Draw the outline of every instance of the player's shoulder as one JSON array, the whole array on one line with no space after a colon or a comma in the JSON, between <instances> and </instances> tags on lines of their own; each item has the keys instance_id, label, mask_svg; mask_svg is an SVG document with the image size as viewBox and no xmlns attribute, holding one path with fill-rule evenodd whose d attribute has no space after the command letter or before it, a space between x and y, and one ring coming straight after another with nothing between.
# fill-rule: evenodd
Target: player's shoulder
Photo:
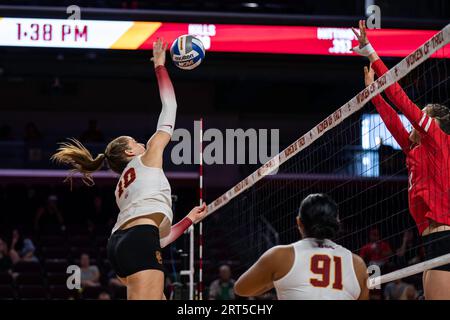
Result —
<instances>
[{"instance_id":1,"label":"player's shoulder","mask_svg":"<svg viewBox=\"0 0 450 320\"><path fill-rule=\"evenodd\" d=\"M273 267L273 269L278 269L278 267L286 262L286 261L293 260L295 256L295 251L293 245L278 245L271 248L265 252L261 258L261 261L264 265Z\"/></svg>"},{"instance_id":2,"label":"player's shoulder","mask_svg":"<svg viewBox=\"0 0 450 320\"><path fill-rule=\"evenodd\" d=\"M345 256L354 261L354 258L355 254L347 248L330 240L328 243L330 248L332 248L335 253L341 256Z\"/></svg>"},{"instance_id":3,"label":"player's shoulder","mask_svg":"<svg viewBox=\"0 0 450 320\"><path fill-rule=\"evenodd\" d=\"M286 255L292 253L294 250L294 246L291 244L287 245L278 245L273 247L266 252L267 257L274 258L281 258Z\"/></svg>"},{"instance_id":4,"label":"player's shoulder","mask_svg":"<svg viewBox=\"0 0 450 320\"><path fill-rule=\"evenodd\" d=\"M336 249L344 251L352 255L354 254L347 248L339 244L332 242L332 243L335 248Z\"/></svg>"},{"instance_id":5,"label":"player's shoulder","mask_svg":"<svg viewBox=\"0 0 450 320\"><path fill-rule=\"evenodd\" d=\"M274 280L278 280L282 278L288 274L294 264L295 258L295 251L294 247L291 243L290 245L281 245L275 246L270 249L266 252L265 263L267 269L272 271L273 273Z\"/></svg>"},{"instance_id":6,"label":"player's shoulder","mask_svg":"<svg viewBox=\"0 0 450 320\"><path fill-rule=\"evenodd\" d=\"M132 158L124 169L122 173L122 175L123 175L130 172L130 171L139 172L146 172L150 171L146 169L148 169L152 170L149 172L153 172L152 169L157 169L146 165L143 161L142 156L143 155L139 155Z\"/></svg>"}]
</instances>

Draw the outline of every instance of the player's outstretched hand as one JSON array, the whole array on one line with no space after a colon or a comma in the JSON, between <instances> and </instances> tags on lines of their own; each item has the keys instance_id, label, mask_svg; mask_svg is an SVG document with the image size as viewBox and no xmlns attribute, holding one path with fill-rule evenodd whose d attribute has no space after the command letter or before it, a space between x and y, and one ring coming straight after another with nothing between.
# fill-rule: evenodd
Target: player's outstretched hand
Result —
<instances>
[{"instance_id":1,"label":"player's outstretched hand","mask_svg":"<svg viewBox=\"0 0 450 320\"><path fill-rule=\"evenodd\" d=\"M189 212L188 217L194 224L198 222L204 218L207 215L208 209L205 202L201 206L197 206L195 207Z\"/></svg>"},{"instance_id":2,"label":"player's outstretched hand","mask_svg":"<svg viewBox=\"0 0 450 320\"><path fill-rule=\"evenodd\" d=\"M366 65L364 68L364 75L365 85L368 86L374 82L374 71L369 65L369 69Z\"/></svg>"},{"instance_id":3,"label":"player's outstretched hand","mask_svg":"<svg viewBox=\"0 0 450 320\"><path fill-rule=\"evenodd\" d=\"M358 40L360 49L364 47L365 45L369 43L366 32L366 29L365 20L359 20L359 34L358 31L354 28L352 26L352 30L356 36Z\"/></svg>"},{"instance_id":4,"label":"player's outstretched hand","mask_svg":"<svg viewBox=\"0 0 450 320\"><path fill-rule=\"evenodd\" d=\"M166 52L167 46L168 48L168 43L165 43L163 38L158 38L156 42L153 43L153 56L151 59L154 63L155 67L160 66L165 64Z\"/></svg>"}]
</instances>

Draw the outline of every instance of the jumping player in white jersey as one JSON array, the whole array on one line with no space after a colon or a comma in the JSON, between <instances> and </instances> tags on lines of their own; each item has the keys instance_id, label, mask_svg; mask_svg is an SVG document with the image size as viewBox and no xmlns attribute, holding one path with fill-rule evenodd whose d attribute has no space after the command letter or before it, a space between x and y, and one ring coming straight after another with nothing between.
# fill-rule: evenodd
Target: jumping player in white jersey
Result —
<instances>
[{"instance_id":1,"label":"jumping player in white jersey","mask_svg":"<svg viewBox=\"0 0 450 320\"><path fill-rule=\"evenodd\" d=\"M162 110L158 121L156 133L148 140L146 146L127 136L118 137L108 144L104 153L99 155L94 159L88 150L78 141L73 139L71 143L63 143L57 153L52 157L55 161L73 166L73 171L81 172L87 185L94 183L90 174L102 168L105 160L112 170L121 175L115 193L120 212L108 243L108 258L120 280L127 286L127 297L131 300L150 300L166 299L163 292L164 282L164 271L160 250L175 240L190 226L204 217L208 211L206 205L194 207L188 215L175 225L171 227L173 218L170 185L162 169L163 151L170 141L175 124L177 104L173 87L164 64L167 46L160 38L153 44L153 61L160 91Z\"/></svg>"},{"instance_id":2,"label":"jumping player in white jersey","mask_svg":"<svg viewBox=\"0 0 450 320\"><path fill-rule=\"evenodd\" d=\"M338 206L330 197L324 194L311 194L302 201L297 219L298 228L303 239L290 245L278 246L272 248L263 254L261 258L246 272L238 279L235 285L236 295L249 297L261 295L275 287L279 300L366 300L369 296L369 291L367 287L367 269L363 260L345 248L329 240L337 234L339 227Z\"/></svg>"}]
</instances>

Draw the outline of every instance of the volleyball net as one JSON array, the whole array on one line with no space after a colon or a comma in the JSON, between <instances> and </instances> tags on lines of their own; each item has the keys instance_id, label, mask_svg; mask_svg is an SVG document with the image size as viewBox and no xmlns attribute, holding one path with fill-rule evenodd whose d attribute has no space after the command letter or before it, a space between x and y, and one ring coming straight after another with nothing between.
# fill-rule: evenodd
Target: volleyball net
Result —
<instances>
[{"instance_id":1,"label":"volleyball net","mask_svg":"<svg viewBox=\"0 0 450 320\"><path fill-rule=\"evenodd\" d=\"M384 124L370 100L395 82L399 82L412 101L422 107L429 103L439 103L449 106L449 61L443 57L450 41L450 25L447 26L329 116L300 137L281 152L208 205L209 215L203 222L203 235L204 275L217 274L218 267L222 264L230 265L235 278L247 270L266 250L275 245L292 243L301 239L295 221L301 201L310 193L323 192L329 194L339 205L341 231L335 241L363 257L369 265L378 265L381 269L381 276L370 279L370 287L393 280L417 275L427 269L450 263L450 255L426 262L424 258L422 242L408 208L408 179L404 154ZM411 129L408 119L401 115L405 127ZM361 84L365 83L361 64Z\"/></svg>"}]
</instances>

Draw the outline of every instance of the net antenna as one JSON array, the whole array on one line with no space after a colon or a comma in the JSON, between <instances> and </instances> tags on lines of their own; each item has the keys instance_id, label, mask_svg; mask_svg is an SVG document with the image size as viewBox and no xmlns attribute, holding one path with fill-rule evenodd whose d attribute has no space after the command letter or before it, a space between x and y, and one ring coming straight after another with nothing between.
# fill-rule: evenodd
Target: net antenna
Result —
<instances>
[{"instance_id":1,"label":"net antenna","mask_svg":"<svg viewBox=\"0 0 450 320\"><path fill-rule=\"evenodd\" d=\"M201 301L202 294L200 290L200 286L197 288L195 288L195 227L193 223L188 229L185 233L189 236L189 255L188 253L189 260L188 265L188 269L180 271L180 275L184 275L189 277L188 289L189 293L189 300L193 300L198 297ZM202 165L202 148L200 148L200 173L199 177L200 193L200 206L202 201L202 186L203 182ZM202 143L202 118L200 121L200 147ZM202 263L200 259L199 279L202 280ZM200 238L202 233L201 229L202 227L202 223L200 223ZM200 245L200 257L202 254L202 248ZM196 128L196 124L194 120L194 128Z\"/></svg>"},{"instance_id":2,"label":"net antenna","mask_svg":"<svg viewBox=\"0 0 450 320\"><path fill-rule=\"evenodd\" d=\"M199 122L200 122L199 146L199 203L200 207L203 203L203 124L204 126L203 118L200 118ZM198 296L199 300L203 300L203 222L199 222L199 268L198 272L199 282L199 289L198 287L199 292Z\"/></svg>"}]
</instances>

